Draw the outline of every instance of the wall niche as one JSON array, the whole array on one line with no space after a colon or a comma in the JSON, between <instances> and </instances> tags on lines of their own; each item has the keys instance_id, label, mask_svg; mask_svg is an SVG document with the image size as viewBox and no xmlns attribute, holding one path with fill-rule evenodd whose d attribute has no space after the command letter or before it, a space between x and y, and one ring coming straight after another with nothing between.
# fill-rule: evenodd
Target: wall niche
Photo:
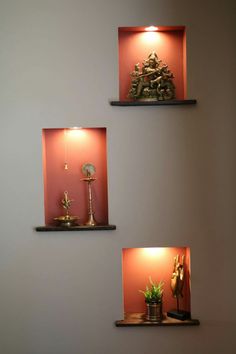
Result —
<instances>
[{"instance_id":1,"label":"wall niche","mask_svg":"<svg viewBox=\"0 0 236 354\"><path fill-rule=\"evenodd\" d=\"M119 101L110 101L111 105L154 105L187 104L196 104L196 99L187 99L186 77L187 73L186 62L186 31L185 26L150 26L148 27L118 27L118 34L119 60ZM162 64L166 64L174 76L173 81L175 88L175 98L167 100L138 100L131 99L128 95L131 85L131 72L134 72L135 64L139 63L140 71L144 62L152 52L155 52Z\"/></svg>"},{"instance_id":2,"label":"wall niche","mask_svg":"<svg viewBox=\"0 0 236 354\"><path fill-rule=\"evenodd\" d=\"M198 325L200 321L191 319L191 297L190 274L190 251L189 247L149 247L147 248L123 248L122 253L123 294L124 314L124 319L116 322L116 326L148 326L153 325L157 326L180 325ZM163 314L163 319L161 322L147 321L145 316L146 306L144 296L139 290L145 290L147 285L151 288L149 280L150 276L153 282L157 283L161 281L164 283L163 288L163 302L162 306ZM184 284L182 292L183 297L179 298L179 310L188 314L188 318L183 320L171 317L167 314L177 309L177 302L172 292L170 283L173 272L174 262L174 258L179 255L180 264L182 261L182 256L184 256Z\"/></svg>"},{"instance_id":3,"label":"wall niche","mask_svg":"<svg viewBox=\"0 0 236 354\"><path fill-rule=\"evenodd\" d=\"M107 166L106 128L57 128L55 129L43 129L42 133L43 153L44 196L45 223L46 227L37 227L36 231L54 231L64 229L58 226L55 219L65 213L61 202L64 196L64 191L68 192L69 197L72 201L69 214L78 217L78 225L67 228L69 231L79 230L114 229L115 225L109 225L108 216ZM96 170L93 176L96 180L91 183L92 197L92 203L96 225L91 226L85 225L88 218L88 183L82 180L85 176L82 171L82 166L87 163L92 164Z\"/></svg>"}]
</instances>

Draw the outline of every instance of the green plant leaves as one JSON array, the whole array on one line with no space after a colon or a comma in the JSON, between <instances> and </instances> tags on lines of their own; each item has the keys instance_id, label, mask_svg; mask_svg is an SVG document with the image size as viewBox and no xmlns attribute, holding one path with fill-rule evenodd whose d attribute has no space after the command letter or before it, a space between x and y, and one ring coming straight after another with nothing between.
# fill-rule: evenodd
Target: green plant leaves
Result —
<instances>
[{"instance_id":1,"label":"green plant leaves","mask_svg":"<svg viewBox=\"0 0 236 354\"><path fill-rule=\"evenodd\" d=\"M146 289L145 291L141 290L138 290L144 295L145 299L145 302L149 303L153 303L154 302L158 303L162 302L162 298L164 289L163 290L164 283L161 281L158 283L153 282L151 278L151 276L149 276L149 281L151 285L151 286L146 285Z\"/></svg>"}]
</instances>

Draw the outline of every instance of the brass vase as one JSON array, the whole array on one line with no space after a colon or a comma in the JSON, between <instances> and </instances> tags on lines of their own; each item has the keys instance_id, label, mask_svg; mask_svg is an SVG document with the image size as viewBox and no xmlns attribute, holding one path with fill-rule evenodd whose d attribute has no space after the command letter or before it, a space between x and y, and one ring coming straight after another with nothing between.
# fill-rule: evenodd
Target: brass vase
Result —
<instances>
[{"instance_id":1,"label":"brass vase","mask_svg":"<svg viewBox=\"0 0 236 354\"><path fill-rule=\"evenodd\" d=\"M163 318L162 309L162 302L158 303L154 302L150 303L146 303L146 320L148 321L157 322L161 322Z\"/></svg>"}]
</instances>

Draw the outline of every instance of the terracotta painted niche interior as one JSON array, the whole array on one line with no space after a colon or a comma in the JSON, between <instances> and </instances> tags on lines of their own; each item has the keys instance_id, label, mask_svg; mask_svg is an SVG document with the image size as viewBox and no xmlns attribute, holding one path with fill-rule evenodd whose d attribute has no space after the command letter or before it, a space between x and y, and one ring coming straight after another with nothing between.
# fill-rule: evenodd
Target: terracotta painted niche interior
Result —
<instances>
[{"instance_id":1,"label":"terracotta painted niche interior","mask_svg":"<svg viewBox=\"0 0 236 354\"><path fill-rule=\"evenodd\" d=\"M142 63L152 51L156 52L159 59L166 63L174 76L173 82L174 82L176 89L176 99L182 100L186 98L186 37L185 26L158 27L156 31L148 31L143 27L121 27L118 29L119 47L119 100L130 100L127 96L130 88L131 81L130 74L134 69L135 64L139 63L142 68Z\"/></svg>"},{"instance_id":2,"label":"terracotta painted niche interior","mask_svg":"<svg viewBox=\"0 0 236 354\"><path fill-rule=\"evenodd\" d=\"M180 310L190 311L190 249L187 247L160 247L156 248L126 248L122 250L123 274L124 313L145 313L145 304L144 295L138 291L140 290L144 290L149 283L149 275L154 282L159 282L161 279L164 283L163 308L164 313L171 310L176 309L176 299L173 297L170 285L170 280L172 275L174 263L174 256L179 255L181 260L183 254L185 257L185 280L183 292L183 298L180 298Z\"/></svg>"},{"instance_id":3,"label":"terracotta painted niche interior","mask_svg":"<svg viewBox=\"0 0 236 354\"><path fill-rule=\"evenodd\" d=\"M99 225L108 225L108 206L107 183L107 160L106 137L106 128L91 128L69 129L62 129L43 129L42 135L43 141L43 160L44 182L45 225L55 225L54 218L66 214L61 205L61 200L64 195L64 191L68 191L69 198L74 200L71 206L70 214L74 216L78 216L80 225L84 224L87 220L88 216L88 206L87 183L80 180L84 177L81 168L84 163L92 163L96 169L95 176L97 180L92 183L93 205L95 213L95 218ZM68 169L64 169L67 162Z\"/></svg>"}]
</instances>

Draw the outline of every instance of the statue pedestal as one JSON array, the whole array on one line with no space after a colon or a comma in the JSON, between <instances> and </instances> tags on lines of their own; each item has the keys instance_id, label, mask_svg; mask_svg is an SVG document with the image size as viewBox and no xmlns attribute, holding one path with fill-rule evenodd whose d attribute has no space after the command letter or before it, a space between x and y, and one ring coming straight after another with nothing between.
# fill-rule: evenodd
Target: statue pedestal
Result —
<instances>
[{"instance_id":1,"label":"statue pedestal","mask_svg":"<svg viewBox=\"0 0 236 354\"><path fill-rule=\"evenodd\" d=\"M179 310L174 310L167 312L167 316L173 318L184 321L185 320L191 319L191 313L187 311L181 310L177 311Z\"/></svg>"}]
</instances>

